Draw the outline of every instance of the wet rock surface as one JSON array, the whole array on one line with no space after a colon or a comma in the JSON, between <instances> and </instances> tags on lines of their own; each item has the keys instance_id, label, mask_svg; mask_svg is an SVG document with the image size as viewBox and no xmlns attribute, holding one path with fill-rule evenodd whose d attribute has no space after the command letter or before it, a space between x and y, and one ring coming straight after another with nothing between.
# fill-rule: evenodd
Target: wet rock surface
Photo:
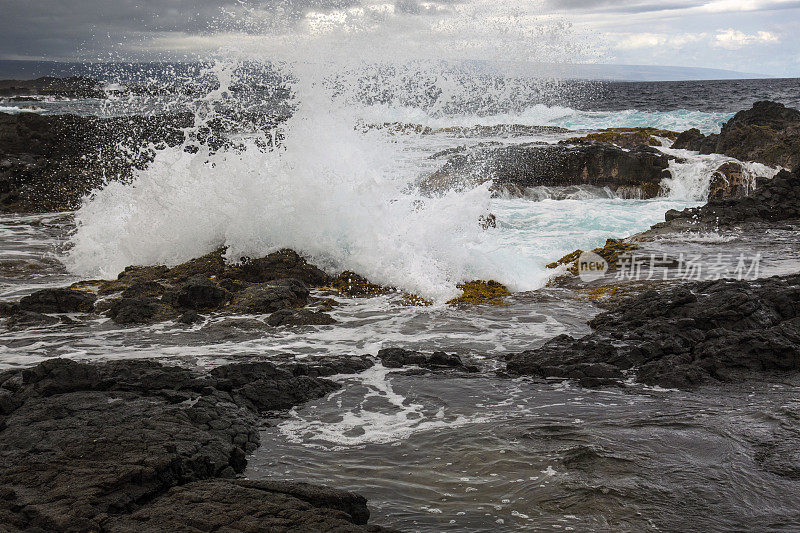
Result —
<instances>
[{"instance_id":1,"label":"wet rock surface","mask_svg":"<svg viewBox=\"0 0 800 533\"><path fill-rule=\"evenodd\" d=\"M783 170L770 179L766 178L757 180L755 189L749 196L727 199L718 199L712 198L703 206L695 208L688 208L682 211L670 210L665 215L665 223L654 226L655 229L666 228L690 229L694 226L713 227L730 225L747 222L776 222L800 217L800 167L793 172Z\"/></svg>"},{"instance_id":2,"label":"wet rock surface","mask_svg":"<svg viewBox=\"0 0 800 533\"><path fill-rule=\"evenodd\" d=\"M782 104L768 101L755 102L751 109L740 111L723 126L720 134L704 135L696 129L685 131L676 140L672 148L694 150L703 154L720 153L744 161L756 161L767 165L794 168L800 164L800 111L786 107Z\"/></svg>"},{"instance_id":3,"label":"wet rock surface","mask_svg":"<svg viewBox=\"0 0 800 533\"><path fill-rule=\"evenodd\" d=\"M269 531L274 532L305 531L312 532L389 531L377 526L367 526L366 521L369 515L364 498L355 494L311 485L273 482L222 480L217 479L205 482L191 483L174 488L148 505L128 515L112 519L107 527L112 531L176 531L185 529L189 524L194 531L216 531L222 529L232 531L255 532Z\"/></svg>"},{"instance_id":4,"label":"wet rock surface","mask_svg":"<svg viewBox=\"0 0 800 533\"><path fill-rule=\"evenodd\" d=\"M741 164L734 162L726 162L719 167L712 175L709 190L709 198L714 200L742 198L749 195L754 187L755 183L751 182L747 176Z\"/></svg>"},{"instance_id":5,"label":"wet rock surface","mask_svg":"<svg viewBox=\"0 0 800 533\"><path fill-rule=\"evenodd\" d=\"M19 301L18 308L22 311L26 311L42 313L59 313L88 312L92 311L96 300L96 296L92 294L76 290L66 289L43 289L23 298Z\"/></svg>"},{"instance_id":6,"label":"wet rock surface","mask_svg":"<svg viewBox=\"0 0 800 533\"><path fill-rule=\"evenodd\" d=\"M303 282L293 279L285 279L262 284L256 284L236 293L229 308L230 311L240 313L260 314L271 313L284 309L301 307L307 303L309 289Z\"/></svg>"},{"instance_id":7,"label":"wet rock surface","mask_svg":"<svg viewBox=\"0 0 800 533\"><path fill-rule=\"evenodd\" d=\"M794 373L800 370L800 274L753 281L722 280L674 285L658 291L652 290L622 300L590 322L594 332L578 340L564 334L554 338L540 348L511 355L507 358L507 369L517 374L576 379L587 386L613 383L631 373L642 383L667 387L688 387L710 381L742 381L760 373Z\"/></svg>"},{"instance_id":8,"label":"wet rock surface","mask_svg":"<svg viewBox=\"0 0 800 533\"><path fill-rule=\"evenodd\" d=\"M610 144L628 149L635 148L641 146L654 146L658 147L662 145L662 138L667 139L676 140L679 134L677 132L649 127L644 127L640 128L611 128L607 129L580 137L575 137L561 141L561 144Z\"/></svg>"},{"instance_id":9,"label":"wet rock surface","mask_svg":"<svg viewBox=\"0 0 800 533\"><path fill-rule=\"evenodd\" d=\"M583 144L575 146L524 144L482 150L454 156L438 171L421 181L420 186L424 191L439 192L454 188L471 187L493 179L495 189L514 194L523 194L526 187L587 185L607 187L624 197L652 198L658 195L662 178L668 175L669 157L652 147L638 146L629 151L610 144L596 144Z\"/></svg>"},{"instance_id":10,"label":"wet rock surface","mask_svg":"<svg viewBox=\"0 0 800 533\"><path fill-rule=\"evenodd\" d=\"M320 311L313 311L305 309L282 309L271 314L267 320L267 324L274 327L283 326L325 325L335 324L337 322L329 315Z\"/></svg>"},{"instance_id":11,"label":"wet rock surface","mask_svg":"<svg viewBox=\"0 0 800 533\"><path fill-rule=\"evenodd\" d=\"M369 515L364 498L352 493L297 483L233 480L246 466L246 455L258 447L258 416L262 411L287 408L337 389L336 383L266 363L230 364L204 374L147 361L122 361L91 365L55 358L28 369L0 373L0 452L3 468L0 472L0 520L6 530L67 530L146 531L186 529L205 531L228 529L252 531L356 531L381 530L364 526ZM350 365L340 360L344 370L361 368L357 361Z\"/></svg>"},{"instance_id":12,"label":"wet rock surface","mask_svg":"<svg viewBox=\"0 0 800 533\"><path fill-rule=\"evenodd\" d=\"M377 355L383 365L388 368L402 368L406 366L418 366L431 370L454 369L463 371L474 372L478 371L477 367L470 365L465 365L459 356L439 351L429 354L398 348L386 348L380 350Z\"/></svg>"},{"instance_id":13,"label":"wet rock surface","mask_svg":"<svg viewBox=\"0 0 800 533\"><path fill-rule=\"evenodd\" d=\"M301 308L309 303L310 288L303 280L308 280L318 286L329 281L327 275L291 250L279 250L256 260L246 259L229 265L224 261L222 249L171 268L164 266L129 266L113 281L93 280L75 283L69 288L41 290L14 303L4 302L0 308L0 317L9 317L6 327L33 327L59 322L46 314L81 313L101 313L122 325L145 324L176 319L187 324L201 321L201 313L272 314L284 310L288 310L269 319L269 325L323 325L335 322L329 315ZM44 318L36 319L29 313L44 314Z\"/></svg>"}]
</instances>

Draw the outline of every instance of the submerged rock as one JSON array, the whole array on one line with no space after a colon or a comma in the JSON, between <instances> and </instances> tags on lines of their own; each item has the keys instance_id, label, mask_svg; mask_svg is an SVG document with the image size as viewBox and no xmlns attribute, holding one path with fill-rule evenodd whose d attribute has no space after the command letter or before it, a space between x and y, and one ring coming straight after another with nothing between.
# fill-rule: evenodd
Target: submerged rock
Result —
<instances>
[{"instance_id":1,"label":"submerged rock","mask_svg":"<svg viewBox=\"0 0 800 533\"><path fill-rule=\"evenodd\" d=\"M367 531L368 512L364 498L344 491L289 482L230 481L246 467L246 457L258 444L258 412L263 409L280 409L323 395L338 387L334 382L280 370L269 363L222 366L205 375L148 361L123 361L92 365L54 358L29 369L0 373L0 454L4 459L0 475L0 522L6 530L154 531L191 528L201 531L224 529L251 530L308 530Z\"/></svg>"},{"instance_id":2,"label":"submerged rock","mask_svg":"<svg viewBox=\"0 0 800 533\"><path fill-rule=\"evenodd\" d=\"M54 317L50 315L29 311L18 311L8 318L5 325L10 329L23 329L37 327L43 327L55 325L61 323L61 321L58 317Z\"/></svg>"},{"instance_id":3,"label":"submerged rock","mask_svg":"<svg viewBox=\"0 0 800 533\"><path fill-rule=\"evenodd\" d=\"M753 281L722 280L683 284L658 291L652 290L621 300L590 322L594 332L578 340L564 334L549 341L543 347L508 356L507 369L515 373L547 377L575 378L590 384L599 384L621 379L628 372L634 372L639 382L667 387L686 387L709 381L739 381L748 379L761 372L800 372L800 274Z\"/></svg>"},{"instance_id":4,"label":"submerged rock","mask_svg":"<svg viewBox=\"0 0 800 533\"><path fill-rule=\"evenodd\" d=\"M325 325L335 324L337 322L329 315L320 311L315 312L307 309L282 309L271 314L267 320L267 324L274 327L281 326Z\"/></svg>"},{"instance_id":5,"label":"submerged rock","mask_svg":"<svg viewBox=\"0 0 800 533\"><path fill-rule=\"evenodd\" d=\"M720 133L706 136L695 129L684 132L675 141L673 148L693 150L704 154L719 153L744 161L756 161L767 165L794 168L800 164L800 111L785 106L779 103L767 101L761 101L753 104L751 109L738 112L723 127Z\"/></svg>"},{"instance_id":6,"label":"submerged rock","mask_svg":"<svg viewBox=\"0 0 800 533\"><path fill-rule=\"evenodd\" d=\"M424 354L419 352L397 348L386 348L379 350L377 355L383 365L388 368L400 368L410 365L418 366L432 370L449 369L455 369L472 372L477 371L477 367L465 365L459 356L452 354L448 354L444 352L438 351L431 354Z\"/></svg>"},{"instance_id":7,"label":"submerged rock","mask_svg":"<svg viewBox=\"0 0 800 533\"><path fill-rule=\"evenodd\" d=\"M520 195L526 187L588 185L600 187L607 187L625 197L650 198L659 195L661 179L668 176L669 157L651 147L639 147L632 150L626 150L606 144L572 146L556 145L522 144L477 151L452 157L443 167L420 182L420 188L424 191L433 193L473 186L492 180L494 189Z\"/></svg>"}]
</instances>

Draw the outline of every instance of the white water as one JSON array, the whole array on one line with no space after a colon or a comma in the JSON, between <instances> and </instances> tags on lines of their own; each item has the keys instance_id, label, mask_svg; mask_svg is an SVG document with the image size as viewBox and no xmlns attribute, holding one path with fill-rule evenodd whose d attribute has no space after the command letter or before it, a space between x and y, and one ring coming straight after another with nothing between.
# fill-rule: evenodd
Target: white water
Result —
<instances>
[{"instance_id":1,"label":"white water","mask_svg":"<svg viewBox=\"0 0 800 533\"><path fill-rule=\"evenodd\" d=\"M83 277L114 277L129 264L177 264L226 245L228 260L260 256L283 247L293 248L332 273L348 268L378 283L393 285L440 302L458 294L457 284L472 279L496 279L519 291L542 287L551 274L543 265L575 249L597 246L606 238L630 235L662 219L665 210L703 201L708 179L692 163L678 170L669 185L670 197L645 203L613 199L528 202L492 199L487 185L431 199L416 192L413 184L432 164L427 158L438 141L416 134L395 135L384 130L363 127L363 123L404 122L435 126L511 124L552 125L574 128L645 125L678 129L694 126L713 132L726 117L720 114L678 111L669 113L593 112L535 105L512 111L523 90L533 90L542 84L509 79L487 90L484 77L473 83L461 71L447 72L444 63L424 58L474 56L474 48L451 45L440 48L399 43L388 35L395 20L388 15L373 25L372 15L350 10L342 18L308 19L305 35L263 40L247 52L227 50L209 73L218 79L221 87L195 102L198 129L216 116L217 108L237 105L228 89L236 81L238 59L253 60L273 53L293 79L295 113L281 128L283 139L278 149L263 150L268 138L242 138L240 147L213 153L203 146L191 154L181 146L159 151L151 165L128 184L113 183L89 197L76 216L77 228L67 260L70 271ZM579 54L568 31L551 21L539 24L506 12L496 23L528 23L531 28L518 27L501 42L487 41L481 53L503 58L515 47L526 51L526 60L551 59L559 52L568 60ZM487 29L467 11L440 34L445 38L482 35ZM477 220L491 211L498 216L499 228L482 231ZM530 30L535 29L542 42L530 43Z\"/></svg>"},{"instance_id":2,"label":"white water","mask_svg":"<svg viewBox=\"0 0 800 533\"><path fill-rule=\"evenodd\" d=\"M410 134L401 137L384 130L357 128L358 122L377 118L375 106L336 107L311 76L311 82L297 84L299 108L281 129L285 139L279 149L259 149L257 137L243 138L240 148L213 153L201 145L198 153L189 153L180 147L159 151L153 163L130 184L112 183L89 198L76 216L77 228L68 258L69 269L84 277L114 277L129 264L177 264L224 245L229 259L260 256L283 247L293 248L334 273L346 269L357 271L375 282L389 284L441 301L458 294L456 284L472 279L496 279L519 291L540 288L552 274L543 265L575 249L599 246L606 238L631 235L663 219L664 211L703 201L711 173L720 163L719 158L690 157L687 163L672 165L673 178L665 182L669 197L655 201L626 201L613 198L531 202L527 200L491 199L487 186L431 198L417 194L412 184L430 164L425 157L436 143L427 136ZM223 86L199 104L199 123L213 117L213 103L225 99L231 71L221 66L217 72ZM420 120L401 108L396 120L445 125L471 125L476 118L468 116ZM540 117L494 117L497 123L553 124L555 115L564 120L564 110L550 117L541 109ZM479 217L491 211L499 218L499 228L483 231L478 224ZM383 108L383 122L393 117Z\"/></svg>"}]
</instances>

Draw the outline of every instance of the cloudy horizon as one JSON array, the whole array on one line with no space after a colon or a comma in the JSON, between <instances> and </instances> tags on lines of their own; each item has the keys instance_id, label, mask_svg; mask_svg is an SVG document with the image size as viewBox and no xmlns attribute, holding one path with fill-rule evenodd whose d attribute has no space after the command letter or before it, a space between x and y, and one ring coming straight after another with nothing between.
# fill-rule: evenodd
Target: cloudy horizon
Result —
<instances>
[{"instance_id":1,"label":"cloudy horizon","mask_svg":"<svg viewBox=\"0 0 800 533\"><path fill-rule=\"evenodd\" d=\"M465 49L470 46L455 41L476 28L482 31L471 37L485 44L493 33L513 36L521 43L540 48L539 56L528 56L520 46L507 48L509 58L540 59L557 47L576 62L709 68L784 77L800 76L800 0L669 0L663 3L652 0L545 0L538 2L514 1L500 4L486 0L399 0L384 2L367 0L177 0L170 2L151 0L122 0L111 4L102 0L87 0L72 6L60 0L0 1L0 8L6 14L0 22L0 59L73 61L113 59L177 59L207 52L233 40L238 42L296 32L323 33L329 24L384 24L387 48L396 43L422 42L429 38L445 38L452 48ZM547 48L543 43L556 38L546 32L568 36ZM458 26L466 17L476 22L467 30ZM472 57L481 57L478 47ZM450 24L449 33L440 30Z\"/></svg>"}]
</instances>

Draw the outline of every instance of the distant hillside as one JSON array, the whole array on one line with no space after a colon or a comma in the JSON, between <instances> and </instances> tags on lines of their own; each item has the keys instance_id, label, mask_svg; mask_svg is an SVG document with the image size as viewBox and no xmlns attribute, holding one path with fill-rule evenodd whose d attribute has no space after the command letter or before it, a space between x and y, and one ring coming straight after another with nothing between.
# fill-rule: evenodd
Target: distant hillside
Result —
<instances>
[{"instance_id":1,"label":"distant hillside","mask_svg":"<svg viewBox=\"0 0 800 533\"><path fill-rule=\"evenodd\" d=\"M770 76L716 69L667 66L636 65L586 64L542 64L507 62L493 62L473 61L466 63L479 71L487 73L538 77L618 81L668 81L691 80L742 79L767 78ZM88 76L97 75L98 65L74 63L0 60L0 79L32 79L44 76ZM148 63L148 68L159 64Z\"/></svg>"},{"instance_id":2,"label":"distant hillside","mask_svg":"<svg viewBox=\"0 0 800 533\"><path fill-rule=\"evenodd\" d=\"M701 80L750 79L769 78L769 76L727 70L689 67L643 65L585 64L549 64L508 62L492 63L475 61L470 63L473 67L486 73L535 77L615 81L668 81Z\"/></svg>"}]
</instances>

